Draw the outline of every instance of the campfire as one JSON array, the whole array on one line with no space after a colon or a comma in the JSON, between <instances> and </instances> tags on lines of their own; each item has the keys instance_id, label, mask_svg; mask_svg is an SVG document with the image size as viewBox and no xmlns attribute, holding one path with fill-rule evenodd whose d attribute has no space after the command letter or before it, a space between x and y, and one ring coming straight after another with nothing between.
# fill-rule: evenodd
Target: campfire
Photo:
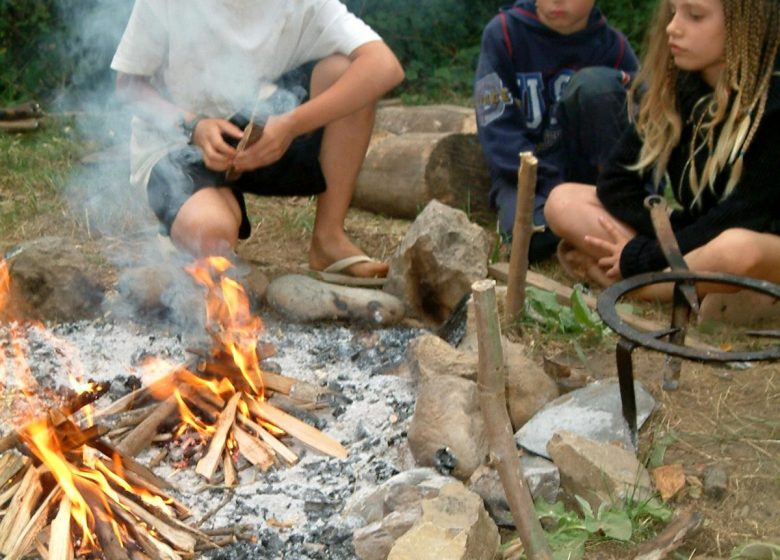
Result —
<instances>
[{"instance_id":1,"label":"campfire","mask_svg":"<svg viewBox=\"0 0 780 560\"><path fill-rule=\"evenodd\" d=\"M73 389L63 404L49 405L38 397L44 390L38 387L24 359L23 328L10 325L12 359L6 360L5 351L0 352L0 382L10 375L20 383L26 409L37 412L27 415L0 442L0 511L0 552L7 558L20 558L34 550L44 558L69 558L98 555L107 558L177 558L191 556L196 549L219 546L208 535L182 522L191 515L186 506L165 492L172 486L131 457L155 441L169 441L169 446L190 447L184 458L197 461L194 470L210 482L218 480L227 487L237 485L239 458L264 471L278 462L294 464L299 456L281 440L286 434L321 452L337 458L346 457L346 449L337 441L282 409L303 414L325 394L319 387L260 369L261 360L275 352L273 346L261 343L262 321L251 314L248 298L240 284L225 274L231 263L224 258L210 258L187 269L206 290L206 326L213 344L209 350L191 349L196 359L189 365L173 365L151 358L144 367L152 381L97 412L91 405L107 391L107 384L83 383L72 376ZM8 273L4 263L0 263L0 306L8 300ZM278 407L269 402L270 395L281 401ZM159 463L166 449L153 461Z\"/></svg>"},{"instance_id":2,"label":"campfire","mask_svg":"<svg viewBox=\"0 0 780 560\"><path fill-rule=\"evenodd\" d=\"M260 366L261 360L273 353L273 346L261 344L262 320L251 313L248 297L240 284L225 274L232 265L226 258L212 257L194 264L187 270L206 290L206 328L212 341L211 350L190 349L197 358L192 366L170 365L154 358L146 364L148 376L154 380L98 413L99 417L121 414L125 411L144 410L143 420L125 434L110 434L124 436L118 448L133 456L161 436L158 432L175 416L177 425L172 427L172 438L191 448L191 454L197 454L200 448L207 448L196 464L196 472L212 482L220 473L224 486L234 486L237 481L236 465L239 455L264 472L278 461L293 465L298 459L297 454L281 441L282 436L289 435L312 448L336 458L346 457L346 449L337 441L269 402L269 393L285 399L283 408L304 412L307 405L314 405L323 392L319 388L276 373L263 371ZM150 399L157 403L146 407Z\"/></svg>"},{"instance_id":3,"label":"campfire","mask_svg":"<svg viewBox=\"0 0 780 560\"><path fill-rule=\"evenodd\" d=\"M34 550L44 558L68 559L80 556L99 554L108 559L151 558L174 559L192 555L198 545L209 545L211 541L206 535L182 522L189 514L188 509L164 491L169 485L149 470L101 439L107 431L93 422L92 403L107 391L107 385L80 381L71 373L72 388L58 406L50 404L37 384L25 359L22 337L26 328L43 329L35 324L27 327L13 324L9 326L11 357L7 359L5 351L0 352L0 377L6 404L12 406L17 421L14 430L0 440L0 506L5 507L0 522L0 552L8 559L19 559ZM8 272L5 263L0 263L0 286L5 288L0 296L0 305L8 301Z\"/></svg>"}]
</instances>

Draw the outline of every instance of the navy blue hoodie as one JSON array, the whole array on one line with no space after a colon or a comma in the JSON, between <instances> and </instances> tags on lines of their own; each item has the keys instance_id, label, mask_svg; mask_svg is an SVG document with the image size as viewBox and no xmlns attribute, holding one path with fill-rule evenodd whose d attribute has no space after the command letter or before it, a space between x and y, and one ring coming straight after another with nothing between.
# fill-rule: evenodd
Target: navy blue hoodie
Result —
<instances>
[{"instance_id":1,"label":"navy blue hoodie","mask_svg":"<svg viewBox=\"0 0 780 560\"><path fill-rule=\"evenodd\" d=\"M537 175L537 211L541 208L551 189L565 180L564 152L555 110L564 89L573 73L582 68L594 66L605 66L633 73L638 69L637 59L626 38L608 24L598 8L594 8L584 29L569 35L563 35L545 26L537 17L534 0L520 0L510 7L503 8L488 24L483 32L481 52L476 75L474 93L479 138L491 172L492 186L490 193L491 204L495 206L497 191L506 188L515 189L517 184L518 154L522 151L533 151L539 160Z\"/></svg>"}]
</instances>

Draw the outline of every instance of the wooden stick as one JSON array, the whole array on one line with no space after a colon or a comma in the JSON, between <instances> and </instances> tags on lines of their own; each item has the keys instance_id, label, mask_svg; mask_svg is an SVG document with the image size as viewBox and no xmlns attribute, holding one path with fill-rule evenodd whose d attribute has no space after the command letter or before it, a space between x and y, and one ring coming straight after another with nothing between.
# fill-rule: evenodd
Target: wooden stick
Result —
<instances>
[{"instance_id":1,"label":"wooden stick","mask_svg":"<svg viewBox=\"0 0 780 560\"><path fill-rule=\"evenodd\" d=\"M120 504L124 506L134 515L146 523L161 536L176 548L186 552L191 552L195 550L196 538L190 532L172 524L173 519L164 520L154 514L123 495L119 494L119 498Z\"/></svg>"},{"instance_id":2,"label":"wooden stick","mask_svg":"<svg viewBox=\"0 0 780 560\"><path fill-rule=\"evenodd\" d=\"M6 555L10 553L17 537L32 517L34 507L42 493L42 489L39 474L36 468L29 466L0 524L0 553Z\"/></svg>"},{"instance_id":3,"label":"wooden stick","mask_svg":"<svg viewBox=\"0 0 780 560\"><path fill-rule=\"evenodd\" d=\"M124 469L133 473L144 480L159 488L168 489L173 488L172 484L166 480L156 475L149 469L132 458L122 454L115 448L109 444L101 440L95 440L88 442L89 446L99 451L109 458L113 459L116 454L119 457Z\"/></svg>"},{"instance_id":4,"label":"wooden stick","mask_svg":"<svg viewBox=\"0 0 780 560\"><path fill-rule=\"evenodd\" d=\"M143 524L138 523L136 518L131 515L126 509L115 503L109 502L113 513L119 519L121 519L129 530L133 538L146 554L153 558L161 560L180 560L181 556L174 551L169 545L156 538L146 530Z\"/></svg>"},{"instance_id":5,"label":"wooden stick","mask_svg":"<svg viewBox=\"0 0 780 560\"><path fill-rule=\"evenodd\" d=\"M127 435L117 447L118 451L123 455L134 456L151 444L153 438L162 424L168 420L178 409L178 404L172 396L164 401L134 429Z\"/></svg>"},{"instance_id":6,"label":"wooden stick","mask_svg":"<svg viewBox=\"0 0 780 560\"><path fill-rule=\"evenodd\" d=\"M495 280L481 280L472 284L472 296L474 300L478 342L478 385L480 406L484 418L491 450L496 459L496 466L521 540L531 560L552 560L552 554L536 514L530 492L522 474L507 408L505 393L505 377L501 333L495 296Z\"/></svg>"},{"instance_id":7,"label":"wooden stick","mask_svg":"<svg viewBox=\"0 0 780 560\"><path fill-rule=\"evenodd\" d=\"M69 498L63 497L59 504L58 512L51 525L51 530L49 540L49 547L48 560L73 560L74 553L71 535L71 503Z\"/></svg>"},{"instance_id":8,"label":"wooden stick","mask_svg":"<svg viewBox=\"0 0 780 560\"><path fill-rule=\"evenodd\" d=\"M46 525L48 521L49 512L54 501L62 495L62 491L56 486L49 494L24 527L12 547L5 560L20 560L34 546L34 542L40 532Z\"/></svg>"},{"instance_id":9,"label":"wooden stick","mask_svg":"<svg viewBox=\"0 0 780 560\"><path fill-rule=\"evenodd\" d=\"M240 423L248 427L270 447L290 465L295 464L298 460L298 456L263 427L239 412L238 418Z\"/></svg>"},{"instance_id":10,"label":"wooden stick","mask_svg":"<svg viewBox=\"0 0 780 560\"><path fill-rule=\"evenodd\" d=\"M196 472L210 481L212 480L220 461L230 428L234 425L237 405L243 394L237 391L231 398L220 416L215 432L212 436L208 450L205 456L199 460L195 468Z\"/></svg>"},{"instance_id":11,"label":"wooden stick","mask_svg":"<svg viewBox=\"0 0 780 560\"><path fill-rule=\"evenodd\" d=\"M130 556L122 545L114 531L113 527L108 520L109 516L109 512L104 509L102 492L96 484L83 478L74 478L74 483L77 488L92 512L94 521L94 531L101 548L104 557L108 560L130 560Z\"/></svg>"},{"instance_id":12,"label":"wooden stick","mask_svg":"<svg viewBox=\"0 0 780 560\"><path fill-rule=\"evenodd\" d=\"M274 456L263 444L238 426L233 426L233 433L239 448L240 453L251 463L264 471L268 470L274 463Z\"/></svg>"},{"instance_id":13,"label":"wooden stick","mask_svg":"<svg viewBox=\"0 0 780 560\"><path fill-rule=\"evenodd\" d=\"M521 152L518 174L517 200L509 268L505 314L506 325L516 326L522 316L524 307L526 278L529 261L529 250L531 238L534 231L534 208L538 162L531 152Z\"/></svg>"},{"instance_id":14,"label":"wooden stick","mask_svg":"<svg viewBox=\"0 0 780 560\"><path fill-rule=\"evenodd\" d=\"M6 453L0 457L0 488L3 488L8 482L10 480L16 476L25 464L25 461L20 454L13 453ZM3 501L0 501L0 505L2 505Z\"/></svg>"},{"instance_id":15,"label":"wooden stick","mask_svg":"<svg viewBox=\"0 0 780 560\"><path fill-rule=\"evenodd\" d=\"M236 486L238 478L236 468L234 464L229 450L225 449L223 456L223 467L224 485L227 487L232 487Z\"/></svg>"},{"instance_id":16,"label":"wooden stick","mask_svg":"<svg viewBox=\"0 0 780 560\"><path fill-rule=\"evenodd\" d=\"M286 395L299 400L315 401L325 392L322 388L316 385L272 372L261 371L260 386L272 391ZM200 371L209 375L219 377L226 377L232 380L242 375L240 369L234 364L225 362L209 361L201 364ZM257 379L252 381L257 383Z\"/></svg>"},{"instance_id":17,"label":"wooden stick","mask_svg":"<svg viewBox=\"0 0 780 560\"><path fill-rule=\"evenodd\" d=\"M307 445L324 453L337 458L346 458L347 450L336 440L316 429L287 414L266 402L248 396L245 400L251 412L283 430Z\"/></svg>"}]
</instances>

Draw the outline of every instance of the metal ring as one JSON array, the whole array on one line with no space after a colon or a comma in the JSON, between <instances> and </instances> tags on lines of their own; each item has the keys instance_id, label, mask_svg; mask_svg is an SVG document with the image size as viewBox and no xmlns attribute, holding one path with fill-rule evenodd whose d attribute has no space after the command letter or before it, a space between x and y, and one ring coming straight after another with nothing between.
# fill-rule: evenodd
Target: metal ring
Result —
<instances>
[{"instance_id":1,"label":"metal ring","mask_svg":"<svg viewBox=\"0 0 780 560\"><path fill-rule=\"evenodd\" d=\"M753 290L780 299L780 285L771 282L726 274L685 271L665 271L640 274L617 282L603 291L597 302L597 312L605 323L623 338L642 346L667 354L701 362L710 362L771 361L780 359L780 345L775 345L763 350L753 351L722 351L714 349L698 349L672 343L653 337L652 333L639 331L621 319L617 312L616 305L621 298L633 290L650 285L661 283L688 281L692 283L709 282L725 284Z\"/></svg>"}]
</instances>

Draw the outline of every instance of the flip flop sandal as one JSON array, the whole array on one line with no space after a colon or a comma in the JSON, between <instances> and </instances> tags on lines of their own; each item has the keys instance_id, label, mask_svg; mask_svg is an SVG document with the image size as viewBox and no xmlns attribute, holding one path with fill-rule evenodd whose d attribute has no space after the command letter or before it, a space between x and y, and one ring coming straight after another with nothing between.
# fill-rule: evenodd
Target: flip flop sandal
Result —
<instances>
[{"instance_id":1,"label":"flip flop sandal","mask_svg":"<svg viewBox=\"0 0 780 560\"><path fill-rule=\"evenodd\" d=\"M336 261L321 271L309 270L310 275L322 281L335 284L357 287L380 287L384 285L386 281L386 277L360 277L347 273L343 273L350 267L359 263L372 263L377 261L365 255L354 255Z\"/></svg>"}]
</instances>

